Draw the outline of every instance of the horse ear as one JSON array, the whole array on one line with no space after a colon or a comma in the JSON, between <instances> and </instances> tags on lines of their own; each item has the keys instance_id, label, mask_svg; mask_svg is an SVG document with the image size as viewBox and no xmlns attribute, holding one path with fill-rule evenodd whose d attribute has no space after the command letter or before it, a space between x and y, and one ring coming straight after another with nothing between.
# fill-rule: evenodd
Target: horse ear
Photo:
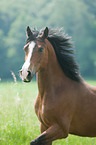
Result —
<instances>
[{"instance_id":1,"label":"horse ear","mask_svg":"<svg viewBox=\"0 0 96 145\"><path fill-rule=\"evenodd\" d=\"M46 39L48 36L49 30L47 26L44 30L43 35L42 34L43 39Z\"/></svg>"},{"instance_id":2,"label":"horse ear","mask_svg":"<svg viewBox=\"0 0 96 145\"><path fill-rule=\"evenodd\" d=\"M29 26L27 26L26 33L27 37L32 36L30 35L34 35L33 34Z\"/></svg>"}]
</instances>

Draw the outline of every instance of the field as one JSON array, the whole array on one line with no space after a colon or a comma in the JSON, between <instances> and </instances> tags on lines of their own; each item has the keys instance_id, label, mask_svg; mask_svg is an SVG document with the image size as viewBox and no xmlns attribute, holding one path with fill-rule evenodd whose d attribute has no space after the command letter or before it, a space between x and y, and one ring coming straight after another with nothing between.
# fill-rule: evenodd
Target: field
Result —
<instances>
[{"instance_id":1,"label":"field","mask_svg":"<svg viewBox=\"0 0 96 145\"><path fill-rule=\"evenodd\" d=\"M37 87L36 82L32 82L28 84L23 83L19 82L16 83L12 82L6 82L4 83L0 82L0 145L29 145L31 140L35 138L39 135L40 135L39 126L39 122L35 114L34 108L34 104L35 98L37 94ZM96 145L96 138L86 138L70 135L69 135L67 139L64 139L53 142L53 145ZM91 84L96 85L96 82L94 81L86 81Z\"/></svg>"}]
</instances>

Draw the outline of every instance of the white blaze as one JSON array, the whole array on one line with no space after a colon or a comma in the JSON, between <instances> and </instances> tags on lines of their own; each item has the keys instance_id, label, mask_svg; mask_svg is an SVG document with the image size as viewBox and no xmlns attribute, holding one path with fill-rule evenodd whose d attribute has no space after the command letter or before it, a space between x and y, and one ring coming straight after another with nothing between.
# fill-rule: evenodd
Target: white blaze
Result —
<instances>
[{"instance_id":1,"label":"white blaze","mask_svg":"<svg viewBox=\"0 0 96 145\"><path fill-rule=\"evenodd\" d=\"M36 44L33 40L29 45L29 51L26 62L24 64L22 67L22 76L24 80L27 76L28 74L28 69L30 65L30 61L32 54L34 48Z\"/></svg>"}]
</instances>

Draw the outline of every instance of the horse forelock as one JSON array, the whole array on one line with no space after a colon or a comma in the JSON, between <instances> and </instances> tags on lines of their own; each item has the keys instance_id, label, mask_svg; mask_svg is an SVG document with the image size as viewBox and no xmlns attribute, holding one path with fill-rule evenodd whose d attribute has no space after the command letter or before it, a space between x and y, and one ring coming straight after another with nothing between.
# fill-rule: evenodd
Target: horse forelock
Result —
<instances>
[{"instance_id":1,"label":"horse forelock","mask_svg":"<svg viewBox=\"0 0 96 145\"><path fill-rule=\"evenodd\" d=\"M32 31L32 35L29 36L26 41L26 44L29 42L36 40L37 36L38 38L39 32L38 30L34 28Z\"/></svg>"}]
</instances>

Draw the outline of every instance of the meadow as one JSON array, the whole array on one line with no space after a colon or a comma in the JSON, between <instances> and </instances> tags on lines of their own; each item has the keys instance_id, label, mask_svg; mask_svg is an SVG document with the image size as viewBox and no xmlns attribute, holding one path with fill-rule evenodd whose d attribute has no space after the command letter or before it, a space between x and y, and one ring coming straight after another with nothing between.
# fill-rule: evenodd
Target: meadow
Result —
<instances>
[{"instance_id":1,"label":"meadow","mask_svg":"<svg viewBox=\"0 0 96 145\"><path fill-rule=\"evenodd\" d=\"M15 83L13 82L0 82L0 145L29 145L31 140L35 139L39 134L40 136L40 129L39 131L40 124L35 114L34 108L34 104L35 98L37 94L37 85L35 81L31 82L32 83L27 84L20 82ZM55 141L54 140L53 145L96 145L96 138L88 138L80 137L72 135L69 135L68 138L60 140ZM96 81L86 81L89 83L93 85L96 85Z\"/></svg>"}]
</instances>

